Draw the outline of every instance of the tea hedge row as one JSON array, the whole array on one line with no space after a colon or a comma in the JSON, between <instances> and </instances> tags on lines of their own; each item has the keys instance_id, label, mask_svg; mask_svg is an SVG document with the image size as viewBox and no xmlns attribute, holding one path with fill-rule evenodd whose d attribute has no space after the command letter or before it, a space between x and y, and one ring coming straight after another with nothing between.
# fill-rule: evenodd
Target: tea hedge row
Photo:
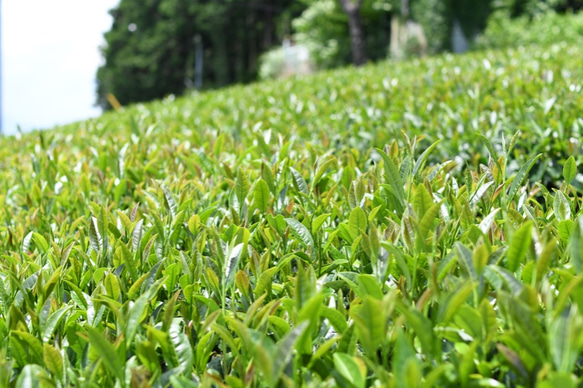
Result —
<instances>
[{"instance_id":1,"label":"tea hedge row","mask_svg":"<svg viewBox=\"0 0 583 388\"><path fill-rule=\"evenodd\" d=\"M477 53L335 71L302 79L257 84L137 106L62 128L0 140L0 239L0 386L231 386L235 387L290 386L467 386L576 386L581 382L582 316L582 245L580 131L583 120L580 48L558 45L544 49Z\"/></svg>"}]
</instances>

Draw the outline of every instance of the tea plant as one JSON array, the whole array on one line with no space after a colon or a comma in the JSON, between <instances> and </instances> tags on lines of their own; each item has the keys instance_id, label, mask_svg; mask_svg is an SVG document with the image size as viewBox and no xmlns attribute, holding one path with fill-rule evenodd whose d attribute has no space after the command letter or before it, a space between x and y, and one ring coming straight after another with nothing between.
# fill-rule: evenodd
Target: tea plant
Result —
<instances>
[{"instance_id":1,"label":"tea plant","mask_svg":"<svg viewBox=\"0 0 583 388\"><path fill-rule=\"evenodd\" d=\"M309 78L263 83L131 107L70 126L0 140L0 258L0 386L269 387L273 386L410 387L578 386L581 382L583 315L581 180L580 129L583 124L581 48L558 45L532 51L485 52L322 73Z\"/></svg>"}]
</instances>

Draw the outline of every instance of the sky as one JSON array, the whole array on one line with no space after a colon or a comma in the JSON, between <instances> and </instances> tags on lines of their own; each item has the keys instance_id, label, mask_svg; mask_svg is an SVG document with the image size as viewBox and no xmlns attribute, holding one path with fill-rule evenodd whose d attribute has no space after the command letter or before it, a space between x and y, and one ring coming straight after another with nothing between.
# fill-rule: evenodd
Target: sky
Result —
<instances>
[{"instance_id":1,"label":"sky","mask_svg":"<svg viewBox=\"0 0 583 388\"><path fill-rule=\"evenodd\" d=\"M103 33L111 28L112 19L107 10L116 6L120 0L1 0L2 96L2 130L4 134L14 134L18 124L24 132L34 129L44 129L100 115L101 110L95 106L95 74L102 61L99 49L104 43Z\"/></svg>"}]
</instances>

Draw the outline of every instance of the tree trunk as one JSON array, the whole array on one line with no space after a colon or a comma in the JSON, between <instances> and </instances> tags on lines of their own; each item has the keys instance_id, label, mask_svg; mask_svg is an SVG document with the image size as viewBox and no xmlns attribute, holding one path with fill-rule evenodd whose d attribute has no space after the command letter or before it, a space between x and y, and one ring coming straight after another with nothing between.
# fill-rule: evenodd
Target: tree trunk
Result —
<instances>
[{"instance_id":1,"label":"tree trunk","mask_svg":"<svg viewBox=\"0 0 583 388\"><path fill-rule=\"evenodd\" d=\"M351 47L353 58L353 64L356 66L360 66L365 64L367 60L364 36L360 15L360 9L362 4L362 0L339 0L341 6L348 18L348 23L351 42Z\"/></svg>"},{"instance_id":2,"label":"tree trunk","mask_svg":"<svg viewBox=\"0 0 583 388\"><path fill-rule=\"evenodd\" d=\"M257 31L255 27L256 23L255 22L255 10L249 10L247 16L247 25L248 39L247 44L248 48L247 67L244 82L249 82L251 79L251 74L255 72L255 69L258 55L257 44Z\"/></svg>"},{"instance_id":3,"label":"tree trunk","mask_svg":"<svg viewBox=\"0 0 583 388\"><path fill-rule=\"evenodd\" d=\"M213 44L213 50L212 54L216 85L222 87L227 85L230 83L229 74L229 54L227 46L228 45L227 36L224 32L226 30L226 26L221 24L216 24L216 30L212 32Z\"/></svg>"},{"instance_id":4,"label":"tree trunk","mask_svg":"<svg viewBox=\"0 0 583 388\"><path fill-rule=\"evenodd\" d=\"M273 17L272 9L268 7L264 12L264 21L265 25L264 29L263 46L261 51L265 51L271 48L273 41ZM264 2L269 6L271 6L271 2L269 1Z\"/></svg>"}]
</instances>

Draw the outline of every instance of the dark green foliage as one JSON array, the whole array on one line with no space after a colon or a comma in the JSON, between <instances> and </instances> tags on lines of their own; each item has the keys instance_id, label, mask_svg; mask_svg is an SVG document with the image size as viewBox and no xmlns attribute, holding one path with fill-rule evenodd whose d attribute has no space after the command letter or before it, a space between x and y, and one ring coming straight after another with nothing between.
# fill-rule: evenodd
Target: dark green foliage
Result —
<instances>
[{"instance_id":1,"label":"dark green foliage","mask_svg":"<svg viewBox=\"0 0 583 388\"><path fill-rule=\"evenodd\" d=\"M296 33L295 37L298 42L308 47L318 67L322 69L338 67L352 63L351 46L348 25L348 19L337 0L321 0L316 1L309 1L310 6L304 11L302 15L292 22ZM386 58L390 39L390 21L391 14L390 2L381 0L364 0L361 9L360 13L365 40L365 47L368 58L373 61Z\"/></svg>"},{"instance_id":2,"label":"dark green foliage","mask_svg":"<svg viewBox=\"0 0 583 388\"><path fill-rule=\"evenodd\" d=\"M428 40L429 51L433 53L449 49L452 24L452 18L451 1L435 0L418 0L412 2L411 9L411 14L412 18L422 25Z\"/></svg>"},{"instance_id":3,"label":"dark green foliage","mask_svg":"<svg viewBox=\"0 0 583 388\"><path fill-rule=\"evenodd\" d=\"M141 102L163 97L169 94L180 94L193 85L195 61L195 36L201 36L204 52L203 88L222 86L233 83L249 82L255 78L257 70L257 58L264 51L280 41L283 34L289 33L289 20L300 13L305 6L290 0L257 1L163 0L122 0L118 6L111 11L114 19L112 29L105 34L106 45L103 49L104 65L99 68L97 75L97 86L98 104L105 109L110 109L106 94L111 93L124 105L135 102Z\"/></svg>"},{"instance_id":4,"label":"dark green foliage","mask_svg":"<svg viewBox=\"0 0 583 388\"><path fill-rule=\"evenodd\" d=\"M481 36L479 36L474 45L477 48L495 48L514 47L534 45L547 45L553 42L560 41L570 44L576 45L583 44L583 17L581 14L571 15L561 15L552 11L544 13L537 14L530 17L526 15L514 18L508 18L507 11L501 10L493 14L488 23L487 27Z\"/></svg>"}]
</instances>

